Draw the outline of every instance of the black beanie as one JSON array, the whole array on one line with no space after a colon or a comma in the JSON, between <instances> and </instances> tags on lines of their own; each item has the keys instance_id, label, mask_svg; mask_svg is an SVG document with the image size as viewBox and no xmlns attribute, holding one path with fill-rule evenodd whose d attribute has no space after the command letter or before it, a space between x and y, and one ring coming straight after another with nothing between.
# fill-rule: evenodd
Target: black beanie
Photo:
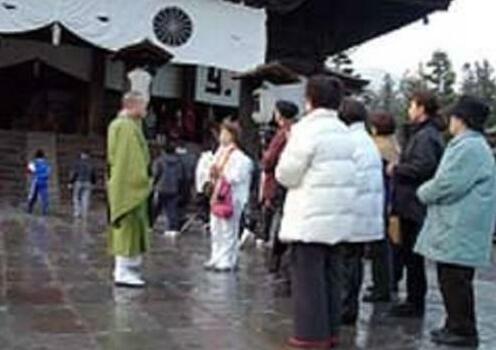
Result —
<instances>
[{"instance_id":1,"label":"black beanie","mask_svg":"<svg viewBox=\"0 0 496 350\"><path fill-rule=\"evenodd\" d=\"M462 95L459 99L450 112L450 116L458 118L462 120L466 124L468 128L478 131L482 132L484 130L484 126L489 116L490 112L490 107L480 99L476 97L467 95Z\"/></svg>"},{"instance_id":2,"label":"black beanie","mask_svg":"<svg viewBox=\"0 0 496 350\"><path fill-rule=\"evenodd\" d=\"M276 103L276 108L279 112L283 118L290 120L295 118L299 113L299 109L297 105L292 102L284 100L278 100Z\"/></svg>"}]
</instances>

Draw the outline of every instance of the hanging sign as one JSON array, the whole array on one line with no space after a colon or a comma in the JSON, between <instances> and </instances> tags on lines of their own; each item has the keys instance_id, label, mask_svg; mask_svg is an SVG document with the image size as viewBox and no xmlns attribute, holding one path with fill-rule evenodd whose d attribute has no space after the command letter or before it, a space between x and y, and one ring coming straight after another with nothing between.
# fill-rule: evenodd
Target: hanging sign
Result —
<instances>
[{"instance_id":1,"label":"hanging sign","mask_svg":"<svg viewBox=\"0 0 496 350\"><path fill-rule=\"evenodd\" d=\"M240 84L239 80L234 80L232 72L211 67L198 67L196 73L196 82L195 101L213 105L233 107L239 107L240 89Z\"/></svg>"}]
</instances>

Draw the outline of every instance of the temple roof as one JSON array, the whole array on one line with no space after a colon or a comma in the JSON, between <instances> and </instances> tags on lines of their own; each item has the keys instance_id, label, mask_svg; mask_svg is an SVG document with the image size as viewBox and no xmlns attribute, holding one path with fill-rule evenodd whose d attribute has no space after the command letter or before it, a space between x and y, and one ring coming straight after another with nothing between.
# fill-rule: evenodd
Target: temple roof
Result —
<instances>
[{"instance_id":1,"label":"temple roof","mask_svg":"<svg viewBox=\"0 0 496 350\"><path fill-rule=\"evenodd\" d=\"M273 28L278 37L284 37L293 41L293 45L299 41L303 46L307 45L309 36L316 37L313 46L320 46L318 52L330 55L337 53L376 37L402 27L415 21L424 18L431 13L438 10L447 10L452 0L224 0L232 2L243 3L248 6L263 7L267 9L269 16L269 27ZM269 50L279 51L277 42L269 44ZM295 27L308 32L298 34L294 29ZM271 55L269 51L269 61Z\"/></svg>"}]
</instances>

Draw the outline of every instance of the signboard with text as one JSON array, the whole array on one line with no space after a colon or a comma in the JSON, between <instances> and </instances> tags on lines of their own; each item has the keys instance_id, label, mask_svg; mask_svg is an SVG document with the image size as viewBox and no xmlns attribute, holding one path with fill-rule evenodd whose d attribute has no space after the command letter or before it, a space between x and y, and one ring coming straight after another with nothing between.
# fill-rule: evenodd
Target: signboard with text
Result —
<instances>
[{"instance_id":1,"label":"signboard with text","mask_svg":"<svg viewBox=\"0 0 496 350\"><path fill-rule=\"evenodd\" d=\"M195 99L196 101L212 105L217 105L231 107L239 107L240 89L240 81L232 79L234 74L228 71L210 67L197 67L196 80Z\"/></svg>"}]
</instances>

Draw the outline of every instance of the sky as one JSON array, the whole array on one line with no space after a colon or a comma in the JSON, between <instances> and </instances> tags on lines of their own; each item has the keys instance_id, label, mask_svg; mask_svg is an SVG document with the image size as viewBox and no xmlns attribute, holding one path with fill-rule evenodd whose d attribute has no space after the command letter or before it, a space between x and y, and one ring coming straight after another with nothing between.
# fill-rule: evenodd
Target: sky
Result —
<instances>
[{"instance_id":1,"label":"sky","mask_svg":"<svg viewBox=\"0 0 496 350\"><path fill-rule=\"evenodd\" d=\"M454 0L448 12L442 11L429 16L429 24L427 25L420 21L396 31L385 35L354 48L351 55L356 69L366 78L377 79L378 75L388 72L397 78L401 77L406 70L415 70L419 63L428 61L433 51L440 49L447 51L452 59L455 70L459 72L464 63L487 58L496 66L496 0Z\"/></svg>"}]
</instances>

